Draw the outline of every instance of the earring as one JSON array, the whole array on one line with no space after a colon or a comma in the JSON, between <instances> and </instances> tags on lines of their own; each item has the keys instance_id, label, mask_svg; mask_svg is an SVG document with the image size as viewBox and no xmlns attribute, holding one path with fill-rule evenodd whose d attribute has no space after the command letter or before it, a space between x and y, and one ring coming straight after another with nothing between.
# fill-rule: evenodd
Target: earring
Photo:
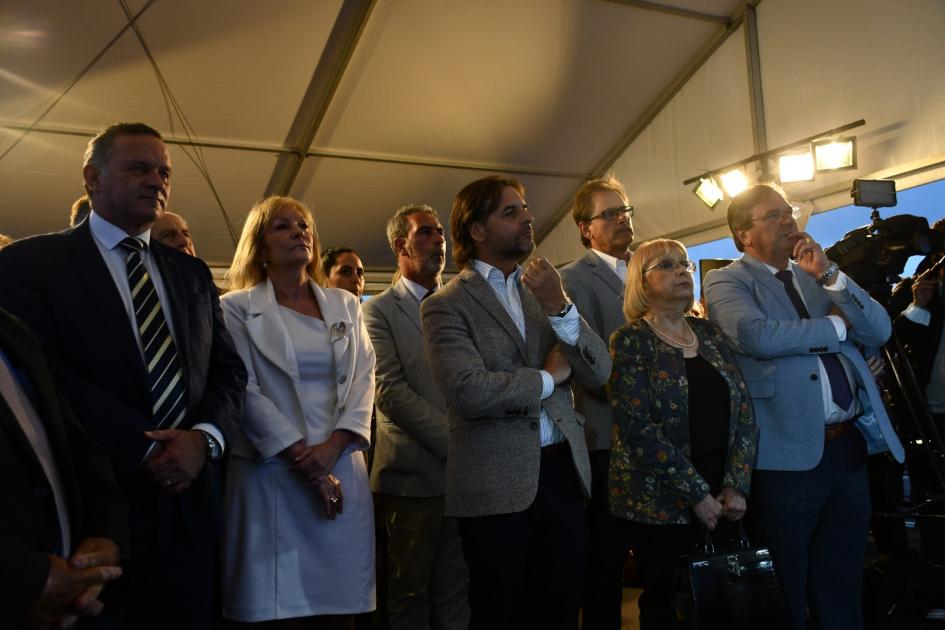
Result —
<instances>
[{"instance_id":1,"label":"earring","mask_svg":"<svg viewBox=\"0 0 945 630\"><path fill-rule=\"evenodd\" d=\"M264 261L262 261L261 264L264 269L266 269L268 266L268 262Z\"/></svg>"}]
</instances>

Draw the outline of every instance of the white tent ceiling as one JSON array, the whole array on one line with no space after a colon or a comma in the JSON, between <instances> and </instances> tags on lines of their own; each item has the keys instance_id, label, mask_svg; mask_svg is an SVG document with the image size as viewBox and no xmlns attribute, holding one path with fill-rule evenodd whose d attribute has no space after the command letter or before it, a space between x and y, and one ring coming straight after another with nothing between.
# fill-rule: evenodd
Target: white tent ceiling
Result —
<instances>
[{"instance_id":1,"label":"white tent ceiling","mask_svg":"<svg viewBox=\"0 0 945 630\"><path fill-rule=\"evenodd\" d=\"M516 175L525 183L543 253L560 263L580 253L575 227L562 213L582 178L612 168L631 188L638 239L670 233L701 241L719 234L720 215L703 208L681 180L756 152L756 142L742 0L294 0L83 0L4 0L0 14L0 231L17 237L64 228L69 205L81 193L80 164L85 142L100 126L118 120L142 120L158 128L171 143L175 166L170 207L190 220L201 258L226 267L234 249L228 222L237 232L251 204L269 192L285 192L303 199L314 211L323 244L355 246L370 270L389 270L393 263L384 236L385 221L400 204L423 201L439 209L445 221L453 195L467 182L494 171ZM786 143L862 117L860 170L789 190L821 209L843 204L841 191L853 176L918 170L926 181L945 152L945 83L938 79L945 64L945 5L938 0L835 0L766 0L749 13L756 14L768 147ZM206 178L191 159L198 143ZM146 49L164 80L163 91Z\"/></svg>"}]
</instances>

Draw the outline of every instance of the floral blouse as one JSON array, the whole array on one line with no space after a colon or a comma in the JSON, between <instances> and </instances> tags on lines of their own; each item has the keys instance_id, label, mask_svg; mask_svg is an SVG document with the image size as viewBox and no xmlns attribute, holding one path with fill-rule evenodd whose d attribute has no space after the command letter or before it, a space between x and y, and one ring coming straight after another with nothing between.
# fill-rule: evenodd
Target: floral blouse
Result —
<instances>
[{"instance_id":1,"label":"floral blouse","mask_svg":"<svg viewBox=\"0 0 945 630\"><path fill-rule=\"evenodd\" d=\"M650 524L687 524L692 520L691 508L710 492L710 487L690 462L688 387L683 351L660 340L642 318L627 323L613 333L610 342L613 370L607 389L614 423L608 485L610 510L617 517ZM729 446L722 486L735 488L748 496L757 449L757 431L746 385L719 328L707 320L686 317L699 342L698 353L718 371L728 385L730 405Z\"/></svg>"}]
</instances>

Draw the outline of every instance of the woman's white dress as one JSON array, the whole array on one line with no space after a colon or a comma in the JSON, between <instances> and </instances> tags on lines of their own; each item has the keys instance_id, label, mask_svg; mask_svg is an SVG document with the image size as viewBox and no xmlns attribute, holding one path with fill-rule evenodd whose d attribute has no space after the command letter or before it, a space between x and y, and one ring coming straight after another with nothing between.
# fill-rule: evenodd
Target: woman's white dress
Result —
<instances>
[{"instance_id":1,"label":"woman's white dress","mask_svg":"<svg viewBox=\"0 0 945 630\"><path fill-rule=\"evenodd\" d=\"M227 525L223 549L224 618L247 622L317 615L360 613L375 610L374 528L372 499L363 451L348 448L339 459L332 473L341 481L344 500L342 513L333 521L326 518L318 491L306 486L279 455L264 462L236 455L230 458L225 500ZM307 445L323 442L330 436L337 401L335 367L329 344L329 332L323 321L280 306L279 310L297 359L300 379L299 388L304 415Z\"/></svg>"}]
</instances>

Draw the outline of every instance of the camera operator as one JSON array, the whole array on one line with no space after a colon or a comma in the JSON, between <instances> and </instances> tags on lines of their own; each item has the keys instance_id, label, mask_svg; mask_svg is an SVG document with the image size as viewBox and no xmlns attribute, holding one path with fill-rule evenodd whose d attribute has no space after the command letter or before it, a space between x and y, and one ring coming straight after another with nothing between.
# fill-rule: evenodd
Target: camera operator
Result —
<instances>
[{"instance_id":1,"label":"camera operator","mask_svg":"<svg viewBox=\"0 0 945 630\"><path fill-rule=\"evenodd\" d=\"M945 281L945 266L936 264L943 255L942 250L928 255L918 267L916 276L903 280L894 290L889 304L898 311L911 292L912 301L895 319L895 328L906 348L907 355L919 385L924 390L928 403L940 432L945 432L945 337L942 332L945 321L945 297L942 292ZM945 233L945 218L932 224L932 229Z\"/></svg>"}]
</instances>

